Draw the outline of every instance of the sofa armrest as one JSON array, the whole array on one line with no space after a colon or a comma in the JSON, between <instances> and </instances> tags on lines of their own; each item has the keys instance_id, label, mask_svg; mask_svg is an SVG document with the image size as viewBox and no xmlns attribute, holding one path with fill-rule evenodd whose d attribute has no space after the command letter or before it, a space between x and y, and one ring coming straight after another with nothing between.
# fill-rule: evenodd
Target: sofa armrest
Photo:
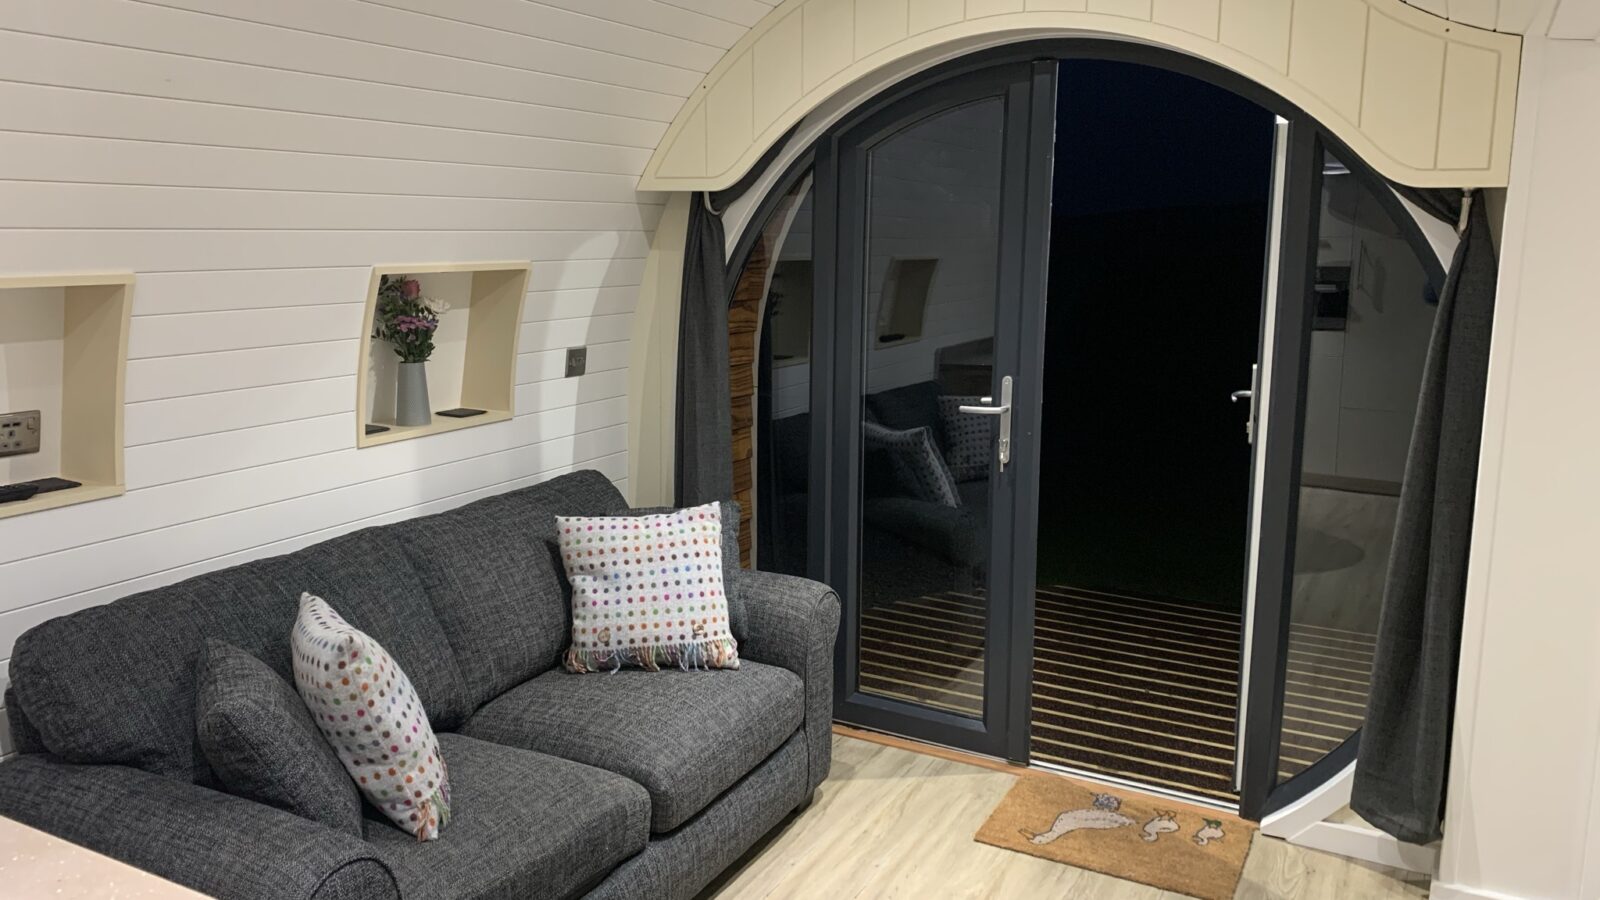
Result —
<instances>
[{"instance_id":1,"label":"sofa armrest","mask_svg":"<svg viewBox=\"0 0 1600 900\"><path fill-rule=\"evenodd\" d=\"M225 898L298 898L329 900L358 897L399 898L399 889L388 867L360 840L299 816L194 784L128 767L63 763L39 754L28 754L0 765L0 814L209 895Z\"/></svg>"},{"instance_id":2,"label":"sofa armrest","mask_svg":"<svg viewBox=\"0 0 1600 900\"><path fill-rule=\"evenodd\" d=\"M840 620L840 602L833 590L824 584L795 576L740 569L735 577L735 589L741 595L744 621L740 657L789 669L801 678L805 689L805 714L803 725L808 749L809 787L813 789L827 776L831 763L831 731L833 704L834 647Z\"/></svg>"}]
</instances>

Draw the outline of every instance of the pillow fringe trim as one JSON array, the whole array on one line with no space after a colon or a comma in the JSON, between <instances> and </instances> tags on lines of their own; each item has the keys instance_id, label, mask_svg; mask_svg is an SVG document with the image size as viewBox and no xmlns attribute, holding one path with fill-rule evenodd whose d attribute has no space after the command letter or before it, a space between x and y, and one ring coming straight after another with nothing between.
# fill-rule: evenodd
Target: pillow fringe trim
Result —
<instances>
[{"instance_id":1,"label":"pillow fringe trim","mask_svg":"<svg viewBox=\"0 0 1600 900\"><path fill-rule=\"evenodd\" d=\"M417 808L422 820L414 834L419 843L437 839L443 828L451 819L451 812L447 789L442 786L419 803Z\"/></svg>"},{"instance_id":2,"label":"pillow fringe trim","mask_svg":"<svg viewBox=\"0 0 1600 900\"><path fill-rule=\"evenodd\" d=\"M725 638L619 649L599 648L591 649L569 648L564 659L565 668L576 674L604 671L616 672L625 665L658 672L662 666L674 666L682 670L737 669L739 665L736 640L730 636Z\"/></svg>"}]
</instances>

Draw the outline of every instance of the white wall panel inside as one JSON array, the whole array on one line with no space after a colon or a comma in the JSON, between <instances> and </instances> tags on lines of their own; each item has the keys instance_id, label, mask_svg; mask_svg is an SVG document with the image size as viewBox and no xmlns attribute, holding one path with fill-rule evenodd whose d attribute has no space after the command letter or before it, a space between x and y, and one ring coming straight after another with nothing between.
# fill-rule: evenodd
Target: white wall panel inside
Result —
<instances>
[{"instance_id":1,"label":"white wall panel inside","mask_svg":"<svg viewBox=\"0 0 1600 900\"><path fill-rule=\"evenodd\" d=\"M772 4L755 0L277 0L15 0L0 7L0 269L5 274L129 270L136 273L126 405L126 497L0 520L0 685L16 637L42 620L255 557L287 552L348 530L443 509L581 467L599 468L626 490L628 341L647 248L665 199L633 188L657 140L704 73ZM531 259L513 421L356 451L354 446L357 353L369 266L379 263ZM562 378L565 347L588 345L588 374Z\"/></svg>"}]
</instances>

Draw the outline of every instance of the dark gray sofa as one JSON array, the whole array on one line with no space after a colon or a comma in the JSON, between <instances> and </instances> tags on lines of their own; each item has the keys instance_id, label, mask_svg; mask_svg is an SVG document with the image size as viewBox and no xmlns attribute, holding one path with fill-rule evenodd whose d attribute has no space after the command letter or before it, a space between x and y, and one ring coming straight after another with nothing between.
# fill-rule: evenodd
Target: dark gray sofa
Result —
<instances>
[{"instance_id":1,"label":"dark gray sofa","mask_svg":"<svg viewBox=\"0 0 1600 900\"><path fill-rule=\"evenodd\" d=\"M572 675L557 666L568 636L567 589L554 544L554 515L626 513L626 501L604 476L586 470L431 516L345 535L285 556L256 561L42 623L17 640L5 704L20 756L0 766L0 813L209 894L243 898L398 898L691 897L790 812L806 804L829 770L833 648L840 610L829 588L800 578L729 568L730 617L743 664L740 670ZM353 624L376 637L412 679L439 736L452 787L452 819L438 840L420 844L368 809L362 839L223 791L196 744L195 659L209 636L234 643L291 678L288 635L304 590L323 595Z\"/></svg>"}]
</instances>

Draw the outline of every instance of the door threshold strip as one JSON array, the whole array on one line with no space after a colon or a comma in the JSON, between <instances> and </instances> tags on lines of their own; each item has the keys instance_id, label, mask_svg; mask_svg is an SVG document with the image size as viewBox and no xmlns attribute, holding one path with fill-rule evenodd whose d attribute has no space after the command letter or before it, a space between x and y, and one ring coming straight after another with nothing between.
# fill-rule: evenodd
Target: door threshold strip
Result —
<instances>
[{"instance_id":1,"label":"door threshold strip","mask_svg":"<svg viewBox=\"0 0 1600 900\"><path fill-rule=\"evenodd\" d=\"M1133 790L1144 794L1179 800L1192 804L1236 814L1239 810L1238 803L1174 788L1165 788L1135 779L1124 778L1101 772L1048 761L1035 759L1028 767L1032 770L1062 775L1089 782Z\"/></svg>"}]
</instances>

